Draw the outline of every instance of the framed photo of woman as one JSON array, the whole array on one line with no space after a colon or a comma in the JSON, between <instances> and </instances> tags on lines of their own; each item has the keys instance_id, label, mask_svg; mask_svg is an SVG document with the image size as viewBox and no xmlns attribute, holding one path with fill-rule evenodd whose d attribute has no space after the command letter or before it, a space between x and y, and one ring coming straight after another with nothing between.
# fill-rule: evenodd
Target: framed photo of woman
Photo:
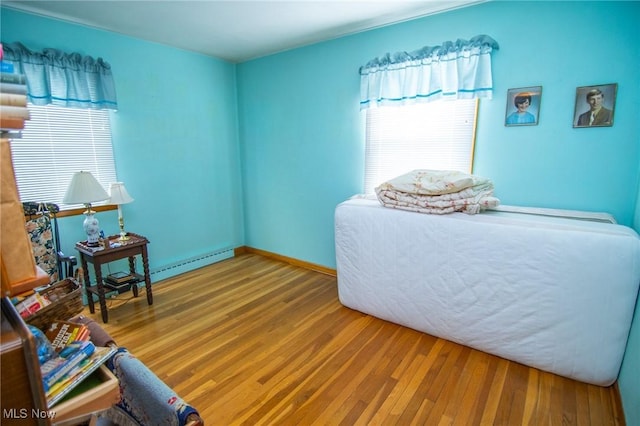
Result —
<instances>
[{"instance_id":1,"label":"framed photo of woman","mask_svg":"<svg viewBox=\"0 0 640 426\"><path fill-rule=\"evenodd\" d=\"M526 87L509 89L507 93L507 103L505 117L505 126L520 126L537 125L539 120L542 86L533 86L531 87Z\"/></svg>"},{"instance_id":2,"label":"framed photo of woman","mask_svg":"<svg viewBox=\"0 0 640 426\"><path fill-rule=\"evenodd\" d=\"M575 128L613 126L613 121L617 89L617 83L579 87L576 90L576 95L573 126Z\"/></svg>"}]
</instances>

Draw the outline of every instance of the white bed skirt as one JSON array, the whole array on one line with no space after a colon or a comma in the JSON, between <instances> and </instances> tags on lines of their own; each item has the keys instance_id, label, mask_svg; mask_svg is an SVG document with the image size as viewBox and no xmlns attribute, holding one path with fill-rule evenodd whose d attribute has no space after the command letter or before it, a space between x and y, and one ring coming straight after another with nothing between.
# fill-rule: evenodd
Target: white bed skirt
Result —
<instances>
[{"instance_id":1,"label":"white bed skirt","mask_svg":"<svg viewBox=\"0 0 640 426\"><path fill-rule=\"evenodd\" d=\"M339 298L343 305L368 314L508 359L584 382L604 386L611 385L617 378L624 353L634 310L640 279L640 239L634 230L625 226L595 221L490 210L477 215L464 214L430 215L381 207L377 200L351 199L339 205L335 213L335 233Z\"/></svg>"}]
</instances>

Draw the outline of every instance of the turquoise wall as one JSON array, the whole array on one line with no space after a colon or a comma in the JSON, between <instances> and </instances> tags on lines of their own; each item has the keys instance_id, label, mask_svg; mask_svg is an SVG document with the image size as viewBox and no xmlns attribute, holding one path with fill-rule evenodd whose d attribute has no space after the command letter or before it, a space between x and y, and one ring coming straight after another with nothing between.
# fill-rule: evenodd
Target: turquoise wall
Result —
<instances>
[{"instance_id":1,"label":"turquoise wall","mask_svg":"<svg viewBox=\"0 0 640 426\"><path fill-rule=\"evenodd\" d=\"M635 313L620 374L618 384L622 398L626 420L628 425L640 425L640 296L636 302ZM637 191L637 201L634 222L634 227L640 234L640 184ZM640 155L638 159L638 164L640 164Z\"/></svg>"},{"instance_id":2,"label":"turquoise wall","mask_svg":"<svg viewBox=\"0 0 640 426\"><path fill-rule=\"evenodd\" d=\"M336 265L332 231L334 206L363 189L364 114L358 110L359 82L358 68L370 59L383 54L483 34L491 35L501 46L493 57L495 89L494 99L481 101L478 120L474 172L494 179L497 196L506 204L611 212L621 224L631 225L634 216L637 182L640 126L637 70L640 64L637 42L640 36L636 18L640 13L640 2L491 2L285 52L238 65L239 112L245 206L246 245L332 267ZM614 127L584 129L572 127L576 88L583 85L619 83ZM535 85L543 86L539 126L504 127L507 89Z\"/></svg>"},{"instance_id":3,"label":"turquoise wall","mask_svg":"<svg viewBox=\"0 0 640 426\"><path fill-rule=\"evenodd\" d=\"M117 172L137 201L123 207L127 229L149 236L151 266L156 268L224 247L245 245L335 268L333 217L335 205L363 189L364 115L358 110L359 84L358 68L370 59L383 54L483 34L491 35L501 44L493 59L495 99L480 102L474 172L492 178L502 203L611 212L620 223L640 228L639 182L640 176L640 123L637 116L640 105L637 71L640 67L638 2L492 2L345 37L235 65L208 57L107 32L1 9L2 42L19 41L36 50L49 46L104 57L114 68L121 110L112 115ZM593 129L572 129L576 87L608 83L619 83L614 127ZM619 383L628 424L640 424L640 334L640 322L637 311ZM539 126L504 128L507 89L534 85L543 86ZM63 220L63 234L67 252L74 252L72 242L81 239L81 216ZM118 231L115 211L98 215L106 231Z\"/></svg>"},{"instance_id":4,"label":"turquoise wall","mask_svg":"<svg viewBox=\"0 0 640 426\"><path fill-rule=\"evenodd\" d=\"M640 298L636 302L635 313L620 374L618 380L618 385L622 399L623 407L627 425L640 425ZM636 228L639 233L640 229Z\"/></svg>"},{"instance_id":5,"label":"turquoise wall","mask_svg":"<svg viewBox=\"0 0 640 426\"><path fill-rule=\"evenodd\" d=\"M243 233L239 151L238 146L235 65L218 59L128 37L2 8L1 13L1 41L6 42L19 41L36 51L49 47L103 58L110 63L115 77L119 108L111 117L116 166L119 179L123 181L135 201L122 207L126 229L146 236L149 240L150 269L161 269L168 265L227 247L243 245ZM61 220L65 253L75 253L74 242L83 239L81 216ZM98 213L101 226L108 235L118 233L117 212ZM167 274L153 275L154 282ZM179 267L170 274L183 271Z\"/></svg>"},{"instance_id":6,"label":"turquoise wall","mask_svg":"<svg viewBox=\"0 0 640 426\"><path fill-rule=\"evenodd\" d=\"M640 2L492 2L370 31L243 63L238 66L238 97L243 173L246 245L334 268L333 215L336 204L363 189L364 114L358 111L359 67L375 56L402 50L411 50L445 41L487 34L499 41L500 48L493 56L495 89L494 100L481 100L478 120L474 172L494 179L497 196L506 204L610 212L623 225L632 225L637 210L640 145L640 95L637 71L640 67L639 31ZM572 127L577 86L618 83L614 127L588 129ZM504 127L507 89L542 85L542 101L538 126ZM639 322L636 318L620 383L628 424L640 424L640 384L638 378Z\"/></svg>"}]
</instances>

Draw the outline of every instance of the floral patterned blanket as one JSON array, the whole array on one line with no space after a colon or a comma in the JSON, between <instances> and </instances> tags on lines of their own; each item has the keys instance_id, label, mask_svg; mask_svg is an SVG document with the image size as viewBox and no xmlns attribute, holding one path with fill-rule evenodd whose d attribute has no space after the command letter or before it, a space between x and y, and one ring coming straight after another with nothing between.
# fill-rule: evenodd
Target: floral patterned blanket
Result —
<instances>
[{"instance_id":1,"label":"floral patterned blanket","mask_svg":"<svg viewBox=\"0 0 640 426\"><path fill-rule=\"evenodd\" d=\"M455 171L439 171L419 169L397 177L386 182L375 188L376 195L381 204L386 207L432 214L446 214L456 212L463 212L469 214L476 214L486 209L498 206L500 202L493 194L494 186L490 179Z\"/></svg>"}]
</instances>

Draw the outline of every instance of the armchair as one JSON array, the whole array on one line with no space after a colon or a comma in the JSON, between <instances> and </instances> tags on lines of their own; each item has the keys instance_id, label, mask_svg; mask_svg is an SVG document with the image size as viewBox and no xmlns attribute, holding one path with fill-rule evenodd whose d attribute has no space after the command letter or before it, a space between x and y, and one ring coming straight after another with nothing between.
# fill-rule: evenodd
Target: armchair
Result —
<instances>
[{"instance_id":1,"label":"armchair","mask_svg":"<svg viewBox=\"0 0 640 426\"><path fill-rule=\"evenodd\" d=\"M50 283L54 283L68 277L74 277L74 269L77 264L77 259L73 256L66 256L61 250L59 233L57 219L57 215L59 208L56 204L50 203L22 202L25 216L25 226L30 239L36 264L46 272L50 278Z\"/></svg>"}]
</instances>

